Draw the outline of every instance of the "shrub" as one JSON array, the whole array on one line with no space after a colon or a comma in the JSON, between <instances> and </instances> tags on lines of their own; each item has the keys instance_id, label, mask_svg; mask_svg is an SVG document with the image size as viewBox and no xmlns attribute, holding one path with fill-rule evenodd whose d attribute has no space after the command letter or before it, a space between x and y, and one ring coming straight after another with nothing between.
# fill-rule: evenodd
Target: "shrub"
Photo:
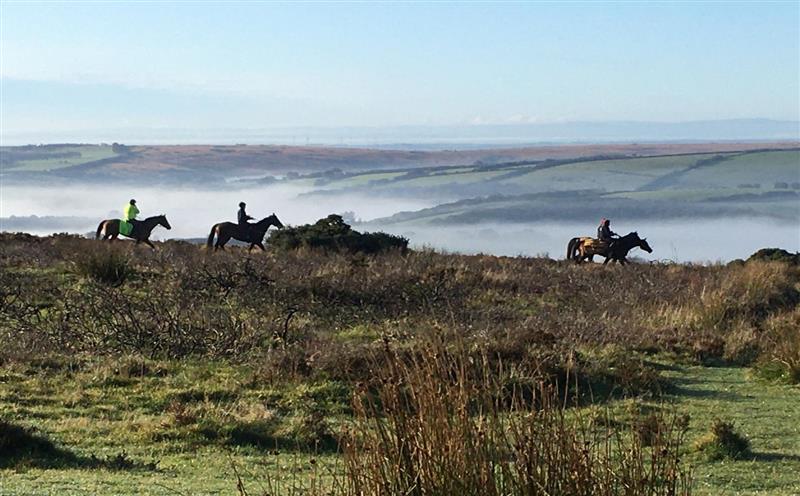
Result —
<instances>
[{"instance_id":1,"label":"shrub","mask_svg":"<svg viewBox=\"0 0 800 496\"><path fill-rule=\"evenodd\" d=\"M99 283L111 286L120 286L134 274L134 270L128 258L128 257L113 249L109 249L96 252L89 252L78 259L76 263L79 273Z\"/></svg>"},{"instance_id":2,"label":"shrub","mask_svg":"<svg viewBox=\"0 0 800 496\"><path fill-rule=\"evenodd\" d=\"M800 308L795 308L794 311L776 315L765 321L765 331L763 337L766 353L762 355L760 361L757 365L757 369L763 377L782 380L791 383L800 383Z\"/></svg>"},{"instance_id":3,"label":"shrub","mask_svg":"<svg viewBox=\"0 0 800 496\"><path fill-rule=\"evenodd\" d=\"M322 250L329 252L340 252L373 254L393 250L406 251L409 239L381 232L369 233L361 233L352 229L343 219L340 215L329 215L328 217L321 219L314 224L295 227L289 227L273 232L269 239L270 245L281 250L293 250L303 247Z\"/></svg>"},{"instance_id":4,"label":"shrub","mask_svg":"<svg viewBox=\"0 0 800 496\"><path fill-rule=\"evenodd\" d=\"M706 456L709 461L716 461L725 459L738 460L749 458L750 453L750 443L748 439L736 432L733 423L726 422L720 419L715 419L712 424L709 432L696 441L695 448Z\"/></svg>"},{"instance_id":5,"label":"shrub","mask_svg":"<svg viewBox=\"0 0 800 496\"><path fill-rule=\"evenodd\" d=\"M776 248L764 248L757 251L747 259L748 262L756 260L763 261L776 261L785 262L794 265L800 265L800 253L792 253L784 249Z\"/></svg>"},{"instance_id":6,"label":"shrub","mask_svg":"<svg viewBox=\"0 0 800 496\"><path fill-rule=\"evenodd\" d=\"M733 325L725 337L723 357L726 363L734 364L744 366L752 364L758 357L761 350L757 329L745 322L741 322Z\"/></svg>"}]
</instances>

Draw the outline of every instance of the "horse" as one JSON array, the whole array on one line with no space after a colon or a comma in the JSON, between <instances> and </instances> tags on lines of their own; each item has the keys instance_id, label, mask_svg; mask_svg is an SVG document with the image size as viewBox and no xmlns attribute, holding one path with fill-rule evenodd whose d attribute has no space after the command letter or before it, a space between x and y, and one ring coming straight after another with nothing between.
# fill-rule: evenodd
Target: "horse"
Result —
<instances>
[{"instance_id":1,"label":"horse","mask_svg":"<svg viewBox=\"0 0 800 496\"><path fill-rule=\"evenodd\" d=\"M207 240L207 248L214 246L214 252L218 249L224 250L224 245L232 238L241 241L249 243L248 251L257 246L264 252L263 238L270 226L274 226L278 228L283 228L284 226L274 213L273 214L255 223L249 224L249 232L243 232L237 223L229 222L223 222L213 225ZM216 234L218 241L214 245L214 238Z\"/></svg>"},{"instance_id":2,"label":"horse","mask_svg":"<svg viewBox=\"0 0 800 496\"><path fill-rule=\"evenodd\" d=\"M628 264L627 255L631 249L638 247L649 253L653 251L645 238L640 238L637 232L632 232L615 240L611 244L588 237L573 238L569 241L567 249L567 258L579 263L587 259L593 261L593 255L600 255L605 257L604 265L611 261L619 262L622 265Z\"/></svg>"},{"instance_id":3,"label":"horse","mask_svg":"<svg viewBox=\"0 0 800 496\"><path fill-rule=\"evenodd\" d=\"M166 216L162 214L158 216L150 217L138 222L132 233L126 236L135 240L137 245L141 242L143 242L155 250L155 246L149 240L152 231L156 226L160 225L171 231L171 226L167 220ZM103 234L103 241L107 240L111 241L118 240L120 223L120 219L109 219L101 221L97 229L95 239L100 239L101 234Z\"/></svg>"}]
</instances>

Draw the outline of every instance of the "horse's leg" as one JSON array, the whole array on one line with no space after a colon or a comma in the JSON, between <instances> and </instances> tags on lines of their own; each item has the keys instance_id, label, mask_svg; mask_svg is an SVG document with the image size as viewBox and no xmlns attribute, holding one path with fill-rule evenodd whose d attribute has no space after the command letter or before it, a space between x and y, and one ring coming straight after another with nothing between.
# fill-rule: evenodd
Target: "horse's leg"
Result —
<instances>
[{"instance_id":1,"label":"horse's leg","mask_svg":"<svg viewBox=\"0 0 800 496\"><path fill-rule=\"evenodd\" d=\"M259 243L256 243L259 248L264 252L266 251L264 246L262 242L257 242Z\"/></svg>"},{"instance_id":2,"label":"horse's leg","mask_svg":"<svg viewBox=\"0 0 800 496\"><path fill-rule=\"evenodd\" d=\"M604 260L603 265L607 265L612 259L613 258L607 257L606 256L605 262Z\"/></svg>"},{"instance_id":3,"label":"horse's leg","mask_svg":"<svg viewBox=\"0 0 800 496\"><path fill-rule=\"evenodd\" d=\"M215 245L215 252L218 248L220 250L225 251L225 244L229 241L230 237L228 236L223 236L222 233L218 233L217 243Z\"/></svg>"},{"instance_id":4,"label":"horse's leg","mask_svg":"<svg viewBox=\"0 0 800 496\"><path fill-rule=\"evenodd\" d=\"M217 249L225 251L224 245L230 240L230 235L224 234L221 229L220 229L217 234L217 241L215 245L215 252Z\"/></svg>"},{"instance_id":5,"label":"horse's leg","mask_svg":"<svg viewBox=\"0 0 800 496\"><path fill-rule=\"evenodd\" d=\"M155 250L155 247L149 239L146 239L142 241L145 243L154 250Z\"/></svg>"}]
</instances>

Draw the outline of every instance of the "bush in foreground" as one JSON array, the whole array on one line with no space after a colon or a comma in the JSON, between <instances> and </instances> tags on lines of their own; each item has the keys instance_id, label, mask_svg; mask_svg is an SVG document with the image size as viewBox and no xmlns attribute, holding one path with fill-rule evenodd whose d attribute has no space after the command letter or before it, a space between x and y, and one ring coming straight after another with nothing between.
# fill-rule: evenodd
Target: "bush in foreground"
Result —
<instances>
[{"instance_id":1,"label":"bush in foreground","mask_svg":"<svg viewBox=\"0 0 800 496\"><path fill-rule=\"evenodd\" d=\"M134 270L127 256L117 250L111 249L102 249L89 252L84 254L79 258L75 262L79 273L99 283L111 286L120 286L134 274Z\"/></svg>"},{"instance_id":2,"label":"bush in foreground","mask_svg":"<svg viewBox=\"0 0 800 496\"><path fill-rule=\"evenodd\" d=\"M706 456L709 461L716 461L726 459L737 460L746 459L750 454L750 444L749 440L737 432L736 433L734 423L726 422L720 419L715 419L708 433L696 441L695 448Z\"/></svg>"},{"instance_id":3,"label":"bush in foreground","mask_svg":"<svg viewBox=\"0 0 800 496\"><path fill-rule=\"evenodd\" d=\"M409 242L406 238L381 232L369 233L361 233L352 229L343 219L340 215L331 215L314 223L296 227L289 227L273 232L269 239L270 245L281 250L292 250L305 247L306 248L319 249L329 252L364 253L372 254L395 250L406 251Z\"/></svg>"}]
</instances>

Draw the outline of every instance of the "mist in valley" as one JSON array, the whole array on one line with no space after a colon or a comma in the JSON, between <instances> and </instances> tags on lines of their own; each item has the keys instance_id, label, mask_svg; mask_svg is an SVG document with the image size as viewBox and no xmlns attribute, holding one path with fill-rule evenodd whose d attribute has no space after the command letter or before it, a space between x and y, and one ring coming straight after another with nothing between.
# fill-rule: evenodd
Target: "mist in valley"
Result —
<instances>
[{"instance_id":1,"label":"mist in valley","mask_svg":"<svg viewBox=\"0 0 800 496\"><path fill-rule=\"evenodd\" d=\"M647 261L663 261L703 263L724 262L739 258L744 259L763 247L779 247L795 252L800 250L800 220L795 224L743 218L721 218L717 219L688 219L684 221L655 222L651 221L617 222L612 224L613 230L622 236L634 230L647 240L654 251L650 254L638 248L631 251L629 257ZM504 256L548 256L555 259L565 259L567 242L574 236L595 236L596 227L589 223L567 222L537 222L528 224L487 223L474 225L424 226L381 226L377 229L409 237L412 246L433 248L467 254L481 253Z\"/></svg>"},{"instance_id":2,"label":"mist in valley","mask_svg":"<svg viewBox=\"0 0 800 496\"><path fill-rule=\"evenodd\" d=\"M4 224L0 229L8 231L23 231L39 235L61 232L92 233L101 219L120 217L124 206L131 197L136 198L141 211L140 218L165 213L174 228L168 231L158 227L152 235L155 240L205 238L212 223L235 220L239 201L246 201L249 214L259 219L275 212L284 224L295 225L313 222L332 213L345 214L348 220L371 221L389 216L400 211L412 211L434 206L437 201L415 198L398 198L364 194L308 195L313 188L272 184L261 188L208 190L155 188L109 188L97 185L63 187L17 186L4 188L0 208ZM800 252L800 216L796 222L782 222L753 218L688 219L683 221L661 221L613 219L612 228L621 235L635 230L655 248L651 255L636 248L630 255L648 261L711 262L745 258L762 247L777 247ZM545 255L555 258L564 258L567 240L573 237L594 235L595 225L575 221L557 222L543 220L529 223L482 223L474 225L384 224L379 221L355 226L359 230L380 230L409 237L413 248L428 247L446 251L470 254L482 253L506 256L530 256ZM32 215L40 218L32 220L24 218Z\"/></svg>"},{"instance_id":3,"label":"mist in valley","mask_svg":"<svg viewBox=\"0 0 800 496\"><path fill-rule=\"evenodd\" d=\"M415 210L435 206L433 201L404 198L386 198L375 195L306 195L312 189L295 186L274 185L261 188L206 190L153 187L122 187L111 189L93 184L89 185L62 187L16 186L4 188L0 205L0 214L3 218L35 216L42 217L70 217L66 219L45 219L30 223L25 219L15 220L13 229L0 226L0 230L17 230L43 235L64 231L83 234L94 231L101 220L121 217L123 209L131 198L135 198L140 212L139 219L164 213L172 225L170 232L158 227L153 233L152 239L187 238L199 238L207 236L211 225L225 221L235 222L239 201L247 203L247 212L257 220L275 213L286 226L313 222L332 213L352 212L356 219L366 221L391 215L399 211Z\"/></svg>"}]
</instances>

